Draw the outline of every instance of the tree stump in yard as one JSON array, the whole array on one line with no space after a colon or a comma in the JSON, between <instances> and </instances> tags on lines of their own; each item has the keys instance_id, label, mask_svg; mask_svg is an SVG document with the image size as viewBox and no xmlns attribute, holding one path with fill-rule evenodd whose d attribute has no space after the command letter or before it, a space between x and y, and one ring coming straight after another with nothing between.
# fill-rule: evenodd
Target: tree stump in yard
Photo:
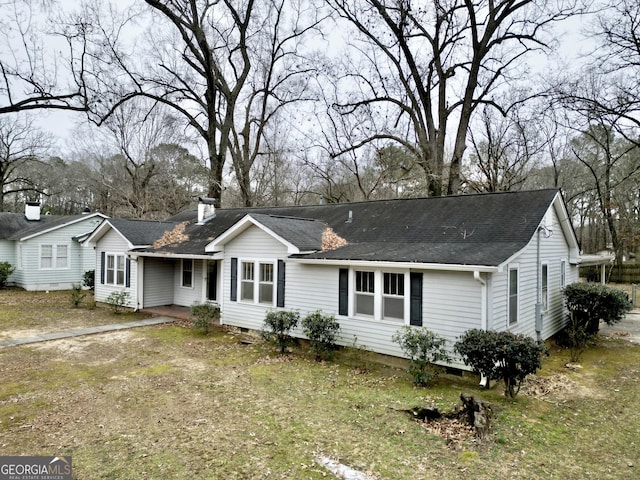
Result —
<instances>
[{"instance_id":1,"label":"tree stump in yard","mask_svg":"<svg viewBox=\"0 0 640 480\"><path fill-rule=\"evenodd\" d=\"M491 407L483 402L480 398L470 395L462 393L460 396L462 403L462 412L467 418L468 423L474 428L476 436L480 438L484 438L488 432L490 427L490 419L492 415L492 411Z\"/></svg>"}]
</instances>

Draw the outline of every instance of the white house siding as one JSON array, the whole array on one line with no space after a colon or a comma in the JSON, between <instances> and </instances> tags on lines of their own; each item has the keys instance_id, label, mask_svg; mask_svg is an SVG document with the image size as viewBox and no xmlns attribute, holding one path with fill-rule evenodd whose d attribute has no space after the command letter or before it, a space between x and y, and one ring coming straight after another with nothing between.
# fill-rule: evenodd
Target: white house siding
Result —
<instances>
[{"instance_id":1,"label":"white house siding","mask_svg":"<svg viewBox=\"0 0 640 480\"><path fill-rule=\"evenodd\" d=\"M192 287L182 287L182 262L178 260L174 263L173 276L173 304L181 306L190 306L196 303L202 303L204 299L203 291L203 260L193 260L193 278Z\"/></svg>"},{"instance_id":2,"label":"white house siding","mask_svg":"<svg viewBox=\"0 0 640 480\"><path fill-rule=\"evenodd\" d=\"M287 309L299 310L302 316L319 309L328 314L334 315L341 325L339 344L347 346L356 345L379 353L402 357L403 353L398 345L392 341L393 335L407 323L400 322L338 316L338 266L307 265L294 263L287 266L285 305ZM423 326L446 339L449 350L465 330L481 327L481 284L474 279L472 272L451 272L424 270L423 275Z\"/></svg>"},{"instance_id":3,"label":"white house siding","mask_svg":"<svg viewBox=\"0 0 640 480\"><path fill-rule=\"evenodd\" d=\"M240 278L242 261L261 261L277 263L277 259L284 260L288 255L286 247L273 237L257 227L252 226L238 236L227 243L224 247L223 283L221 303L222 323L239 327L257 330L261 329L267 311L276 308L260 304L249 303L241 301L230 301L230 293L231 275L230 270L231 258L238 258L238 278ZM295 305L291 303L288 297L291 286L290 275L291 265L287 265L286 278L285 309L296 309Z\"/></svg>"},{"instance_id":4,"label":"white house siding","mask_svg":"<svg viewBox=\"0 0 640 480\"><path fill-rule=\"evenodd\" d=\"M18 264L17 259L17 251L16 242L5 240L0 240L0 262L8 262L16 269L12 275L8 279L8 283L11 284L17 283L17 282L20 277L21 272L19 272L17 268Z\"/></svg>"},{"instance_id":5,"label":"white house siding","mask_svg":"<svg viewBox=\"0 0 640 480\"><path fill-rule=\"evenodd\" d=\"M142 258L139 260L143 265L143 297L141 301L143 305L138 305L143 308L167 305L173 304L174 264L176 261L156 258Z\"/></svg>"},{"instance_id":6,"label":"white house siding","mask_svg":"<svg viewBox=\"0 0 640 480\"><path fill-rule=\"evenodd\" d=\"M87 256L94 259L91 264L95 262L94 251L84 247L71 238L94 229L103 219L93 217L37 236L21 242L22 247L22 269L17 276L16 283L27 290L59 290L72 288L74 284L81 284L84 272L93 268L88 268ZM69 268L60 269L56 268L46 269L40 269L40 245L68 245Z\"/></svg>"},{"instance_id":7,"label":"white house siding","mask_svg":"<svg viewBox=\"0 0 640 480\"><path fill-rule=\"evenodd\" d=\"M114 230L110 229L99 241L95 249L96 254L95 269L96 273L95 290L95 300L99 302L105 302L111 293L126 290L129 294L129 301L127 306L134 308L138 306L137 290L138 266L136 260L132 258L130 264L130 287L102 284L101 281L101 261L102 253L113 254L122 254L128 251L130 247L121 235Z\"/></svg>"},{"instance_id":8,"label":"white house siding","mask_svg":"<svg viewBox=\"0 0 640 480\"><path fill-rule=\"evenodd\" d=\"M535 234L523 251L506 265L503 271L492 274L490 285L490 301L489 328L499 331L507 330L536 338L535 321L535 308L537 300L538 276L537 253L537 238ZM545 222L549 230L540 232L540 263L548 265L549 308L543 314L543 323L542 338L547 339L563 328L565 320L561 282L561 263L563 259L566 263L566 283L570 284L578 280L576 267L569 265L569 246L560 226L558 217L552 207ZM508 287L507 283L509 266L519 266L519 310L517 323L509 326L507 313L508 299Z\"/></svg>"}]
</instances>

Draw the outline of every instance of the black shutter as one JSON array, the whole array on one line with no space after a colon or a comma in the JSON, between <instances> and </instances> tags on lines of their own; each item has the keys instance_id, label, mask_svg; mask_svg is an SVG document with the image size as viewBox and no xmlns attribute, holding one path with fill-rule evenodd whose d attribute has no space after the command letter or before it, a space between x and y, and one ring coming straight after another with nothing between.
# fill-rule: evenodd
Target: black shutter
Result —
<instances>
[{"instance_id":1,"label":"black shutter","mask_svg":"<svg viewBox=\"0 0 640 480\"><path fill-rule=\"evenodd\" d=\"M130 258L126 257L125 268L125 285L128 289L131 285L131 262Z\"/></svg>"},{"instance_id":2,"label":"black shutter","mask_svg":"<svg viewBox=\"0 0 640 480\"><path fill-rule=\"evenodd\" d=\"M348 314L349 280L349 270L345 268L341 268L339 271L339 303L338 314L341 315L347 316Z\"/></svg>"},{"instance_id":3,"label":"black shutter","mask_svg":"<svg viewBox=\"0 0 640 480\"><path fill-rule=\"evenodd\" d=\"M105 267L106 256L105 251L101 252L101 256L100 275L100 283L103 284L105 283L105 271L106 265Z\"/></svg>"},{"instance_id":4,"label":"black shutter","mask_svg":"<svg viewBox=\"0 0 640 480\"><path fill-rule=\"evenodd\" d=\"M423 300L422 295L423 287L423 274L418 272L410 272L410 324L416 326L422 326L423 322L422 315L422 306Z\"/></svg>"},{"instance_id":5,"label":"black shutter","mask_svg":"<svg viewBox=\"0 0 640 480\"><path fill-rule=\"evenodd\" d=\"M230 297L230 301L237 301L237 279L238 259L234 257L235 258L231 258L231 274Z\"/></svg>"},{"instance_id":6,"label":"black shutter","mask_svg":"<svg viewBox=\"0 0 640 480\"><path fill-rule=\"evenodd\" d=\"M285 262L282 260L278 260L277 267L277 296L276 307L285 307Z\"/></svg>"}]
</instances>

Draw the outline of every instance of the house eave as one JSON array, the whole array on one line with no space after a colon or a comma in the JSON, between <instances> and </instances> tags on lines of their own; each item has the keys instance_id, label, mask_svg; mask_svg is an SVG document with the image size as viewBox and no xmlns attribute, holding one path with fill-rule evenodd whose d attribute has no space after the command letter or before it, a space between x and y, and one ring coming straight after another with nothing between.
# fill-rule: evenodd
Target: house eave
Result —
<instances>
[{"instance_id":1,"label":"house eave","mask_svg":"<svg viewBox=\"0 0 640 480\"><path fill-rule=\"evenodd\" d=\"M85 220L89 218L99 217L103 219L109 219L106 215L99 213L96 213L84 216L83 216L74 220L58 225L52 227L17 239L20 242L32 239L32 238L46 234L51 232Z\"/></svg>"},{"instance_id":2,"label":"house eave","mask_svg":"<svg viewBox=\"0 0 640 480\"><path fill-rule=\"evenodd\" d=\"M186 254L182 253L160 252L146 252L128 251L127 254L131 257L135 258L139 257L158 258L187 259L201 259L208 260L217 259L211 254Z\"/></svg>"},{"instance_id":3,"label":"house eave","mask_svg":"<svg viewBox=\"0 0 640 480\"><path fill-rule=\"evenodd\" d=\"M404 269L437 270L444 271L481 272L485 272L489 273L498 271L498 266L478 265L449 264L433 263L411 262L385 261L350 260L320 259L312 259L289 257L286 262L313 265L338 266L371 267L393 268Z\"/></svg>"}]
</instances>

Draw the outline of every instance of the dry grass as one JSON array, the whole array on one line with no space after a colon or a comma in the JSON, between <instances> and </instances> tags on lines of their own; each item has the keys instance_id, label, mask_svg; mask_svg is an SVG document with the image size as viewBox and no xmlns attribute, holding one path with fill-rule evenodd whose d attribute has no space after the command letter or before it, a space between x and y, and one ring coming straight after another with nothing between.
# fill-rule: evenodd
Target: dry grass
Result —
<instances>
[{"instance_id":1,"label":"dry grass","mask_svg":"<svg viewBox=\"0 0 640 480\"><path fill-rule=\"evenodd\" d=\"M640 467L637 434L640 429L640 348L615 340L605 340L584 355L581 369L566 370L567 353L556 348L535 381L514 402L503 397L500 386L479 392L475 376L442 376L430 389L414 388L403 371L369 363L361 351L340 351L335 363L317 363L303 350L282 357L262 342L246 344L240 336L217 329L209 337L176 326L161 326L22 347L0 348L0 450L5 455L72 455L77 479L198 478L225 479L281 478L292 479L336 478L314 460L321 455L381 479L534 479L635 478ZM396 410L421 405L435 405L442 411L452 408L462 391L478 395L495 406L494 431L484 444L465 439L452 444ZM84 311L67 308L68 322L79 322ZM39 311L47 310L46 296L42 295ZM22 302L26 317L30 308Z\"/></svg>"}]
</instances>

